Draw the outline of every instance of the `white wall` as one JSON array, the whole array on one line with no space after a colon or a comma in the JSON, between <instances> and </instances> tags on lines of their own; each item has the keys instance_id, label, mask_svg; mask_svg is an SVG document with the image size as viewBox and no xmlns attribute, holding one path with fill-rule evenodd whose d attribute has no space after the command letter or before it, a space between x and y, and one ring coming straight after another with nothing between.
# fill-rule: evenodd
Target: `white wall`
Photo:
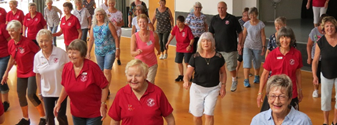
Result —
<instances>
[{"instance_id":1,"label":"white wall","mask_svg":"<svg viewBox=\"0 0 337 125\"><path fill-rule=\"evenodd\" d=\"M213 15L218 13L217 10L217 6L218 2L223 1L225 1L227 5L227 12L232 14L233 12L233 1L237 1L236 0L175 0L175 11L184 12L190 12L190 11L193 7L196 1L198 1L202 4L203 8L202 11L204 14L208 14Z\"/></svg>"}]
</instances>

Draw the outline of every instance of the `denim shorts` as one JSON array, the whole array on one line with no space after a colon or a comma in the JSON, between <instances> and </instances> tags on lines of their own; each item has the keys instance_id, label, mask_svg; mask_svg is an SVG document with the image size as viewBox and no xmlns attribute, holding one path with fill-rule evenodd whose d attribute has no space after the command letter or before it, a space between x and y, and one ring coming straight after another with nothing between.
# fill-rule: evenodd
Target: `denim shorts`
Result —
<instances>
[{"instance_id":1,"label":"denim shorts","mask_svg":"<svg viewBox=\"0 0 337 125\"><path fill-rule=\"evenodd\" d=\"M244 48L243 51L243 68L251 68L251 62L253 62L253 66L255 69L259 69L261 65L261 51L263 50L253 50L248 48Z\"/></svg>"},{"instance_id":2,"label":"denim shorts","mask_svg":"<svg viewBox=\"0 0 337 125\"><path fill-rule=\"evenodd\" d=\"M0 58L0 81L1 81L6 70L7 66L10 56L6 56L8 57L4 57ZM0 89L1 93L8 93L9 89L8 85L7 84L6 82L5 84L1 85L0 83Z\"/></svg>"},{"instance_id":3,"label":"denim shorts","mask_svg":"<svg viewBox=\"0 0 337 125\"><path fill-rule=\"evenodd\" d=\"M109 54L107 52L105 56L102 56L96 55L96 59L97 63L102 71L105 69L107 69L111 70L115 59L115 53Z\"/></svg>"}]
</instances>

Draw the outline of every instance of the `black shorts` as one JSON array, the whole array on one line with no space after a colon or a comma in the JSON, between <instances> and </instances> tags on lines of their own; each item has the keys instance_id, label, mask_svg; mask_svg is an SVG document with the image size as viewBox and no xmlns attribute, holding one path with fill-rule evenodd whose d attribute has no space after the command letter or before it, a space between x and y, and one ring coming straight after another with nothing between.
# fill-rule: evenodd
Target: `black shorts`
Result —
<instances>
[{"instance_id":1,"label":"black shorts","mask_svg":"<svg viewBox=\"0 0 337 125\"><path fill-rule=\"evenodd\" d=\"M189 63L189 60L192 55L192 53L184 53L176 52L175 62L178 63L182 63L182 62L184 58L184 62L186 63Z\"/></svg>"}]
</instances>

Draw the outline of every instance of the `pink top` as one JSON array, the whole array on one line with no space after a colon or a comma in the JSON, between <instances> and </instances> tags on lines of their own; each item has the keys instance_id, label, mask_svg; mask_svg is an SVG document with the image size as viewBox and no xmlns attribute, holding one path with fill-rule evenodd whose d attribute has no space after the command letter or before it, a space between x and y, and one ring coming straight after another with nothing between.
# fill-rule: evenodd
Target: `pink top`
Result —
<instances>
[{"instance_id":1,"label":"pink top","mask_svg":"<svg viewBox=\"0 0 337 125\"><path fill-rule=\"evenodd\" d=\"M317 7L324 7L326 0L312 0L312 6Z\"/></svg>"},{"instance_id":2,"label":"pink top","mask_svg":"<svg viewBox=\"0 0 337 125\"><path fill-rule=\"evenodd\" d=\"M154 42L155 41L154 36L152 31L150 31L150 36L149 41L145 41L147 42L142 41L140 37L139 36L139 32L135 33L136 39L136 50L140 49L143 51L140 54L135 57L135 58L140 60L147 64L150 67L156 64L157 64L157 58L154 51L155 47Z\"/></svg>"}]
</instances>

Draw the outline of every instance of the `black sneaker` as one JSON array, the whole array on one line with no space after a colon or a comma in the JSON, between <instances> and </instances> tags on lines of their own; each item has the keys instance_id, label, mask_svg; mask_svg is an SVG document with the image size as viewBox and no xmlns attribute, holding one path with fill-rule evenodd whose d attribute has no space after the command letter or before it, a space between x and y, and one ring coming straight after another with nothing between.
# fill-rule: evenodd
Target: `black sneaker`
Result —
<instances>
[{"instance_id":1,"label":"black sneaker","mask_svg":"<svg viewBox=\"0 0 337 125\"><path fill-rule=\"evenodd\" d=\"M183 75L179 75L175 80L176 82L183 81Z\"/></svg>"},{"instance_id":2,"label":"black sneaker","mask_svg":"<svg viewBox=\"0 0 337 125\"><path fill-rule=\"evenodd\" d=\"M46 125L46 119L44 118L40 118L40 120L39 125Z\"/></svg>"},{"instance_id":3,"label":"black sneaker","mask_svg":"<svg viewBox=\"0 0 337 125\"><path fill-rule=\"evenodd\" d=\"M5 113L6 112L10 106L10 104L6 101L4 102L3 103Z\"/></svg>"},{"instance_id":4,"label":"black sneaker","mask_svg":"<svg viewBox=\"0 0 337 125\"><path fill-rule=\"evenodd\" d=\"M121 65L121 61L118 59L117 61L118 65Z\"/></svg>"},{"instance_id":5,"label":"black sneaker","mask_svg":"<svg viewBox=\"0 0 337 125\"><path fill-rule=\"evenodd\" d=\"M30 120L25 120L27 119L22 118L18 124L15 125L30 125Z\"/></svg>"}]
</instances>

